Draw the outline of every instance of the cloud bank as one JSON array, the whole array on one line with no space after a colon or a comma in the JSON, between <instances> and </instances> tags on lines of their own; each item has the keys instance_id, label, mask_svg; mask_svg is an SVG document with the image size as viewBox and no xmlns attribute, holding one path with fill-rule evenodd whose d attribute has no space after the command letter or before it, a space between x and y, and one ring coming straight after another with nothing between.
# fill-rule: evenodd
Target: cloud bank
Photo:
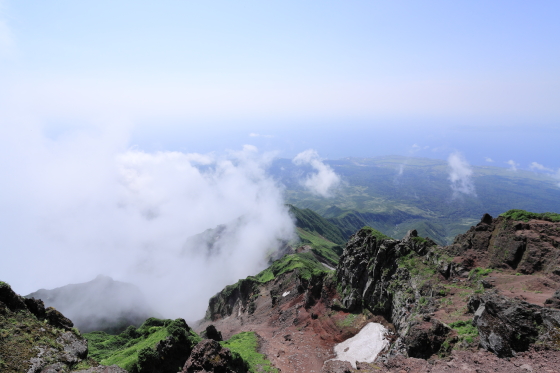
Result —
<instances>
[{"instance_id":1,"label":"cloud bank","mask_svg":"<svg viewBox=\"0 0 560 373\"><path fill-rule=\"evenodd\" d=\"M126 149L126 128L115 131L113 126L97 126L91 131L87 130L61 135L54 140L43 133L40 127L34 124L0 128L0 171L5 181L1 187L0 202L3 208L0 224L0 245L11 255L4 255L0 265L3 280L11 283L15 290L24 294L43 288L51 288L72 283L89 281L100 273L135 284L144 291L152 306L166 317L183 317L192 320L203 316L209 298L225 286L265 268L268 254L276 251L283 241L294 238L294 225L283 202L283 190L264 172L270 157L251 146L221 156L172 152L151 153ZM184 247L189 238L221 224L231 227L228 234L216 240L221 250L210 258L205 252L205 246L195 247L185 254Z\"/></svg>"},{"instance_id":2,"label":"cloud bank","mask_svg":"<svg viewBox=\"0 0 560 373\"><path fill-rule=\"evenodd\" d=\"M450 186L453 191L453 196L456 197L461 193L467 195L477 196L472 179L472 174L473 172L470 166L461 153L455 152L448 157L449 173Z\"/></svg>"},{"instance_id":3,"label":"cloud bank","mask_svg":"<svg viewBox=\"0 0 560 373\"><path fill-rule=\"evenodd\" d=\"M320 159L317 152L311 149L305 151L300 153L293 159L293 163L297 165L310 165L316 172L306 178L302 183L308 190L317 195L324 197L330 197L335 189L339 186L341 181L339 176L334 171L331 167L323 163Z\"/></svg>"}]
</instances>

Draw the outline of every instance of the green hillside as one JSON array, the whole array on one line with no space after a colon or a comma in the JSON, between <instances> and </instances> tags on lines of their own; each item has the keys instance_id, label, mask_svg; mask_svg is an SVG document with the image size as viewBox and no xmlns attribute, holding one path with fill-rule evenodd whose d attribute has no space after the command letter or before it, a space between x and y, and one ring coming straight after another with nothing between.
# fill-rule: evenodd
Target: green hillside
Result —
<instances>
[{"instance_id":1,"label":"green hillside","mask_svg":"<svg viewBox=\"0 0 560 373\"><path fill-rule=\"evenodd\" d=\"M520 170L516 172L505 168L472 166L472 179L477 195L454 194L450 186L448 163L442 160L393 156L372 158L349 158L326 162L345 181L332 197L326 198L312 194L299 183L309 170L302 170L286 159L279 159L271 167L270 172L287 187L287 202L301 209L311 209L338 227L344 239L366 224L392 237L401 238L409 229L417 229L420 235L429 237L441 244L449 244L456 235L465 231L486 213L496 216L511 209L519 209L541 213L549 211L560 211L560 188L557 181L546 175Z\"/></svg>"}]
</instances>

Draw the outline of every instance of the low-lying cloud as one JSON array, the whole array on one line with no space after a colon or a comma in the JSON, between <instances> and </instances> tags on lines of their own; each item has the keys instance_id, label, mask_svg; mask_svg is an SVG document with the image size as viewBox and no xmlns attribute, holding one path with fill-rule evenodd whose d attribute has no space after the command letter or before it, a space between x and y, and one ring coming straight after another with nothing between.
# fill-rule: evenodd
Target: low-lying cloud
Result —
<instances>
[{"instance_id":1,"label":"low-lying cloud","mask_svg":"<svg viewBox=\"0 0 560 373\"><path fill-rule=\"evenodd\" d=\"M300 153L293 159L293 163L297 165L310 165L316 172L308 176L302 183L308 190L317 195L324 197L330 197L334 191L340 184L341 180L331 167L322 162L317 152L313 149L309 149Z\"/></svg>"},{"instance_id":2,"label":"low-lying cloud","mask_svg":"<svg viewBox=\"0 0 560 373\"><path fill-rule=\"evenodd\" d=\"M3 207L0 224L0 246L10 255L4 255L0 265L3 280L12 284L17 292L26 294L41 288L52 288L72 283L89 281L100 273L138 285L144 292L153 307L166 317L183 317L191 320L203 316L209 298L224 287L266 267L267 257L285 241L294 238L294 224L283 201L283 189L264 171L272 158L251 146L222 156L176 152L147 152L126 149L126 131L113 131L107 126L90 133L82 132L53 139L46 137L38 126L32 125L0 129L0 172L4 178L0 200ZM205 246L192 248L186 256L184 247L190 237L223 224L229 227L228 234L218 239L219 252L211 257L204 254Z\"/></svg>"},{"instance_id":3,"label":"low-lying cloud","mask_svg":"<svg viewBox=\"0 0 560 373\"><path fill-rule=\"evenodd\" d=\"M505 162L509 165L511 170L515 172L517 172L517 167L520 165L513 160L508 160L510 161Z\"/></svg>"},{"instance_id":4,"label":"low-lying cloud","mask_svg":"<svg viewBox=\"0 0 560 373\"><path fill-rule=\"evenodd\" d=\"M456 197L461 194L476 196L475 187L472 178L473 171L468 162L464 158L462 154L458 152L454 152L448 157L449 173L450 186L453 191L453 196Z\"/></svg>"}]
</instances>

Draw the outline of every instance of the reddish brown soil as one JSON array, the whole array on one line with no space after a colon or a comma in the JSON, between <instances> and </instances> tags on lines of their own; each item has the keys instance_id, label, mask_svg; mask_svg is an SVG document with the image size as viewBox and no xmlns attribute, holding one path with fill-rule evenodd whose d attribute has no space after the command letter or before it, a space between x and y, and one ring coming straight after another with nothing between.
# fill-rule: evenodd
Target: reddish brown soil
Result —
<instances>
[{"instance_id":1,"label":"reddish brown soil","mask_svg":"<svg viewBox=\"0 0 560 373\"><path fill-rule=\"evenodd\" d=\"M459 372L488 373L492 372L505 373L527 373L531 372L538 373L556 373L560 371L560 351L531 351L520 353L515 357L508 359L501 359L489 352L480 350L475 352L467 351L453 351L449 359L427 360L398 357L386 364L380 363L369 364L363 363L357 363L357 369L352 369L349 363L326 364L323 373L372 373L426 373Z\"/></svg>"},{"instance_id":2,"label":"reddish brown soil","mask_svg":"<svg viewBox=\"0 0 560 373\"><path fill-rule=\"evenodd\" d=\"M521 299L529 303L535 304L540 306L544 306L544 301L552 296L557 289L560 289L560 282L557 275L544 275L540 274L526 275L519 275L512 273L505 273L493 272L485 279L503 294L509 297Z\"/></svg>"},{"instance_id":3,"label":"reddish brown soil","mask_svg":"<svg viewBox=\"0 0 560 373\"><path fill-rule=\"evenodd\" d=\"M260 344L259 352L264 353L272 363L283 372L320 372L325 361L334 357L333 346L357 334L363 326L372 321L383 323L388 329L393 327L382 318L370 316L360 315L356 317L341 311L333 311L320 301L308 309L304 308L304 294L298 294L295 283L287 284L279 293L290 292L286 297L280 296L277 303L273 308L270 295L271 286L282 286L279 280L275 285L262 286L260 295L256 303L257 307L255 312L251 315L240 310L239 306L235 306L233 315L217 321L203 321L194 328L198 332L203 331L207 325L212 324L221 331L224 339L228 339L233 335L243 331L254 331L259 336Z\"/></svg>"}]
</instances>

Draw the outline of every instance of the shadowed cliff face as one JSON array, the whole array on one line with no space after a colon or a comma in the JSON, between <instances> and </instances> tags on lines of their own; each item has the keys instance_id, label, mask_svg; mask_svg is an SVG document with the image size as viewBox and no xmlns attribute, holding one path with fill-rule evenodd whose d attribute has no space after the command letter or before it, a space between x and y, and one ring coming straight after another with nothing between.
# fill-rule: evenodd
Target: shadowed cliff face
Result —
<instances>
[{"instance_id":1,"label":"shadowed cliff face","mask_svg":"<svg viewBox=\"0 0 560 373\"><path fill-rule=\"evenodd\" d=\"M59 310L70 318L81 332L104 331L111 333L119 333L131 325L138 326L149 317L157 316L147 303L143 295L137 287L131 284L117 281L105 276L99 276L95 279L85 283L68 285L50 290L42 289L28 295L27 298L41 299L49 307L53 307Z\"/></svg>"}]
</instances>

